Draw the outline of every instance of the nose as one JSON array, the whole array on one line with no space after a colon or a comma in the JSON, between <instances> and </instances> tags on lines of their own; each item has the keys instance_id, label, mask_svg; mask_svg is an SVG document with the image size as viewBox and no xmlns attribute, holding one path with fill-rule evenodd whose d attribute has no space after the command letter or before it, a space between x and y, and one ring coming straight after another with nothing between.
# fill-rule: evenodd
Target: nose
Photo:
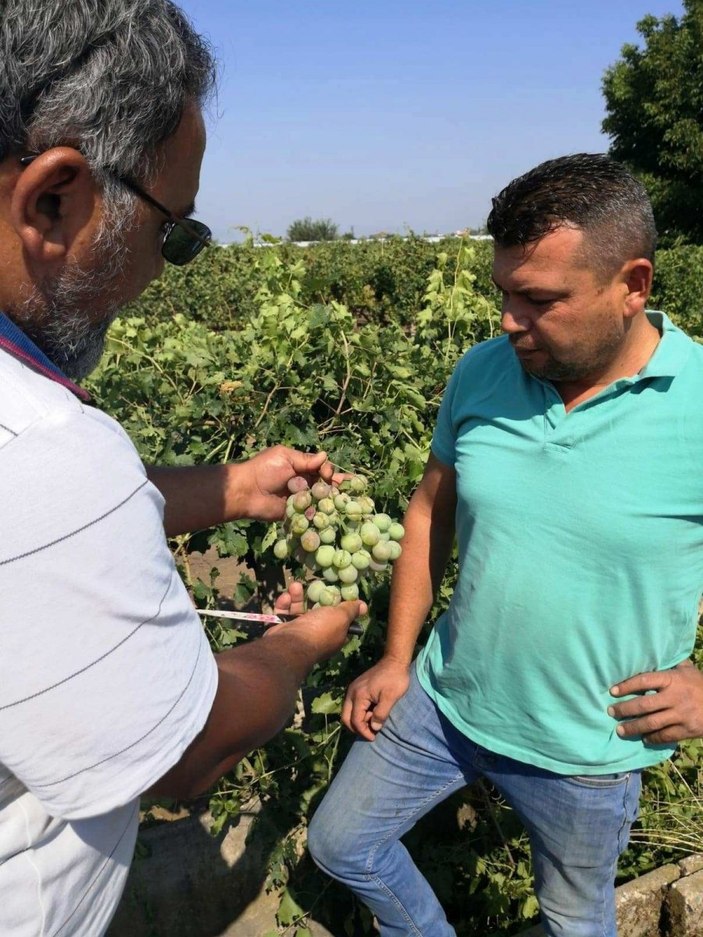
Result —
<instances>
[{"instance_id":1,"label":"nose","mask_svg":"<svg viewBox=\"0 0 703 937\"><path fill-rule=\"evenodd\" d=\"M504 299L501 314L501 326L504 332L508 334L516 334L525 332L530 330L531 324L531 319L507 300Z\"/></svg>"}]
</instances>

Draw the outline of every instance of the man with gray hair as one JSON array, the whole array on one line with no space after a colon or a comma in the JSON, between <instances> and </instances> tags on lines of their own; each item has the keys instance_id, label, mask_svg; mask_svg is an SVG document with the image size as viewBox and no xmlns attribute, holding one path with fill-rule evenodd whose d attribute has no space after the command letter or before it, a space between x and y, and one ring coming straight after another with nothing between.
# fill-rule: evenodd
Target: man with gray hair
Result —
<instances>
[{"instance_id":1,"label":"man with gray hair","mask_svg":"<svg viewBox=\"0 0 703 937\"><path fill-rule=\"evenodd\" d=\"M494 239L493 279L502 296L502 336L474 346L459 361L443 398L426 471L408 506L403 554L393 569L387 648L381 660L350 685L343 709L343 722L359 736L310 826L309 847L319 866L351 888L374 911L382 937L456 935L432 891L400 839L435 804L480 777L490 780L528 830L543 927L548 937L616 937L614 884L617 862L637 813L641 770L673 754L677 740L703 736L703 677L689 659L694 646L698 605L703 584L703 350L661 313L649 310L656 232L647 192L625 167L602 154L573 154L543 163L512 182L494 199L487 226ZM416 644L457 536L460 574L451 601L414 661Z\"/></svg>"},{"instance_id":2,"label":"man with gray hair","mask_svg":"<svg viewBox=\"0 0 703 937\"><path fill-rule=\"evenodd\" d=\"M98 937L106 930L122 891L135 844L140 794L147 790L179 798L198 794L282 726L294 707L297 688L311 667L343 646L351 621L365 609L360 601L313 611L247 645L213 657L164 537L244 516L272 520L283 515L288 481L295 475L331 477L324 452L308 455L278 446L240 464L182 469L146 469L119 425L89 405L78 383L98 362L109 323L168 263L187 264L209 243L210 231L192 217L205 141L202 111L214 83L214 63L208 47L171 0L3 0L0 26L0 463L5 491L0 552L0 830L0 933L17 937ZM299 610L300 586L282 599L281 609Z\"/></svg>"}]
</instances>

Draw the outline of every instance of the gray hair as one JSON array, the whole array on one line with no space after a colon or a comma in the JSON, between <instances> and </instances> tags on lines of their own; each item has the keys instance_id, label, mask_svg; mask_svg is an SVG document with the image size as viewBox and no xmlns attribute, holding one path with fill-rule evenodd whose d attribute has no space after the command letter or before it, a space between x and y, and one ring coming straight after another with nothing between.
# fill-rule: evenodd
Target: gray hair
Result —
<instances>
[{"instance_id":1,"label":"gray hair","mask_svg":"<svg viewBox=\"0 0 703 937\"><path fill-rule=\"evenodd\" d=\"M159 169L159 146L175 132L189 101L203 107L215 85L215 62L208 42L197 34L183 12L169 0L0 0L0 161L13 153L38 153L59 145L75 146L84 155L114 212L117 202L126 210L133 205L133 197L116 181L116 175L147 180Z\"/></svg>"}]
</instances>

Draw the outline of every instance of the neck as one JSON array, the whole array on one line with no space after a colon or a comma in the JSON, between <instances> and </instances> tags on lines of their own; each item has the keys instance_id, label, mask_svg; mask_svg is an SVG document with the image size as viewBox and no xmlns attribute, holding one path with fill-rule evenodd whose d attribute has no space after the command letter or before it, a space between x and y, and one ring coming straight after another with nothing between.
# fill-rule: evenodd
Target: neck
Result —
<instances>
[{"instance_id":1,"label":"neck","mask_svg":"<svg viewBox=\"0 0 703 937\"><path fill-rule=\"evenodd\" d=\"M574 382L555 382L555 386L563 401L567 412L579 404L598 394L603 388L622 378L631 377L639 373L649 361L660 340L660 333L643 313L631 326L625 337L622 348L616 357L605 369Z\"/></svg>"}]
</instances>

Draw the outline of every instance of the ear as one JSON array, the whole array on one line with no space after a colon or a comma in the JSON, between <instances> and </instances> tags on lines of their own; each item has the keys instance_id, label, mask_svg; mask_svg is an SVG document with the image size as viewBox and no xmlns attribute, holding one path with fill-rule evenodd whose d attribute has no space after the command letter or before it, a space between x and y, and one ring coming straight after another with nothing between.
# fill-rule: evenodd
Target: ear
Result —
<instances>
[{"instance_id":1,"label":"ear","mask_svg":"<svg viewBox=\"0 0 703 937\"><path fill-rule=\"evenodd\" d=\"M645 258L639 258L627 262L623 268L623 281L626 287L625 304L624 313L626 317L631 318L644 311L651 292L653 276L653 264Z\"/></svg>"},{"instance_id":2,"label":"ear","mask_svg":"<svg viewBox=\"0 0 703 937\"><path fill-rule=\"evenodd\" d=\"M90 169L83 155L71 147L55 147L37 156L19 175L11 197L10 219L30 260L43 265L63 262L72 247L82 235L91 233L99 220L100 201Z\"/></svg>"}]
</instances>

